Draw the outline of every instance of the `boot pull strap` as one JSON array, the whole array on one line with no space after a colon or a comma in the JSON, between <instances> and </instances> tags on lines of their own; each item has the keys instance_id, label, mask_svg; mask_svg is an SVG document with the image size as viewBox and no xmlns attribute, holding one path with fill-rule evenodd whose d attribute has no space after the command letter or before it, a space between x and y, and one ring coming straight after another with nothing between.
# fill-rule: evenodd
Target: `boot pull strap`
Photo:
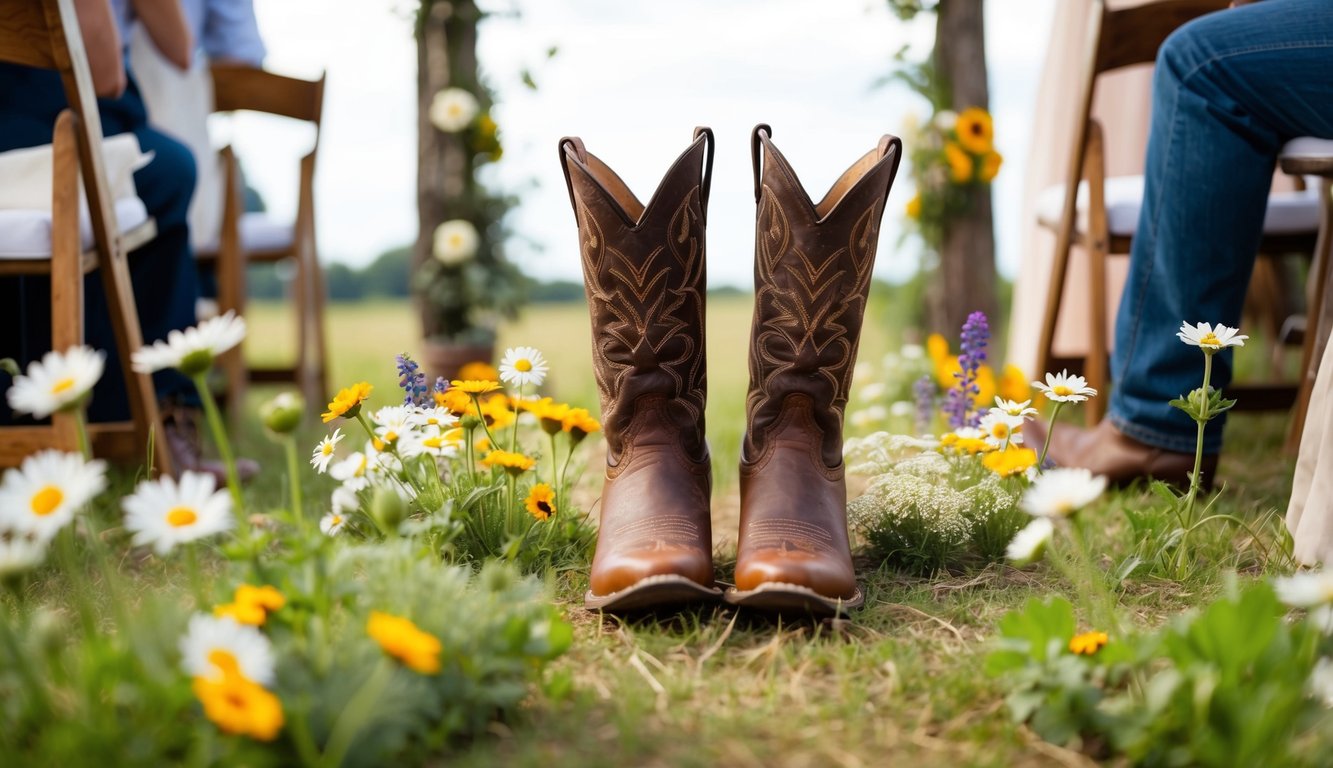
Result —
<instances>
[{"instance_id":1,"label":"boot pull strap","mask_svg":"<svg viewBox=\"0 0 1333 768\"><path fill-rule=\"evenodd\" d=\"M698 140L701 135L705 138L706 157L701 186L701 206L705 222L706 222L715 151L715 139L712 128L701 126L694 129L694 139Z\"/></svg>"},{"instance_id":2,"label":"boot pull strap","mask_svg":"<svg viewBox=\"0 0 1333 768\"><path fill-rule=\"evenodd\" d=\"M586 164L587 160L587 153L584 144L580 138L574 137L565 137L559 140L558 149L560 161L572 207L576 213L578 209L567 159L567 147L572 147L579 161Z\"/></svg>"},{"instance_id":3,"label":"boot pull strap","mask_svg":"<svg viewBox=\"0 0 1333 768\"><path fill-rule=\"evenodd\" d=\"M891 152L893 156L892 166L885 190L886 198L895 179L902 157L902 140L894 135L884 134L878 144L878 154L881 160Z\"/></svg>"},{"instance_id":4,"label":"boot pull strap","mask_svg":"<svg viewBox=\"0 0 1333 768\"><path fill-rule=\"evenodd\" d=\"M754 190L756 203L761 195L762 171L761 142L760 135L762 131L765 138L771 138L771 126L762 123L755 126L752 132L752 160L754 172Z\"/></svg>"}]
</instances>

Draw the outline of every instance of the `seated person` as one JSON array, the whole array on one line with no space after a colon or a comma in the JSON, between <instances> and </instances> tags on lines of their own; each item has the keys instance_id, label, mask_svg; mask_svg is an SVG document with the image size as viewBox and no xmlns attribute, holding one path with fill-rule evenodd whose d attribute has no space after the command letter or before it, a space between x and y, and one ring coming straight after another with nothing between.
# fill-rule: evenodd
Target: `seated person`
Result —
<instances>
[{"instance_id":1,"label":"seated person","mask_svg":"<svg viewBox=\"0 0 1333 768\"><path fill-rule=\"evenodd\" d=\"M145 344L166 337L169 331L193 325L198 286L186 215L195 181L195 164L189 149L150 126L136 84L124 64L123 34L136 11L143 17L160 49L178 66L187 66L193 45L176 0L75 0L96 92L104 136L132 132L153 160L133 175L138 194L156 223L157 237L129 255L128 264ZM68 105L58 72L0 62L0 151L51 143L56 117ZM50 349L49 277L0 278L0 327L19 331L0 334L0 357L12 357L24 366ZM88 414L92 422L129 419L128 399L100 274L85 276L85 333L88 346L108 351L106 370L94 391ZM202 461L197 437L198 401L191 381L175 370L153 374L155 389L163 406L167 432L164 442L180 468L222 473L220 463ZM0 411L0 423L11 423L13 415ZM251 462L246 468L251 476L258 468Z\"/></svg>"},{"instance_id":2,"label":"seated person","mask_svg":"<svg viewBox=\"0 0 1333 768\"><path fill-rule=\"evenodd\" d=\"M1120 483L1144 475L1183 485L1193 467L1198 425L1168 402L1202 385L1199 349L1184 345L1175 335L1182 322L1207 322L1238 326L1262 231L1270 183L1281 148L1298 136L1333 137L1333 81L1326 76L1333 61L1333 5L1324 0L1264 0L1213 13L1185 24L1168 38L1159 52L1154 73L1152 114L1145 169L1144 203L1132 245L1129 275L1116 319L1111 373L1114 383L1108 417L1091 431L1063 426L1054 432L1048 456L1055 464L1086 468ZM1204 481L1210 483L1221 447L1224 418L1210 421L1204 438ZM1232 349L1215 354L1211 386L1225 390L1232 377ZM1040 445L1046 436L1043 426L1031 424L1032 442Z\"/></svg>"}]
</instances>

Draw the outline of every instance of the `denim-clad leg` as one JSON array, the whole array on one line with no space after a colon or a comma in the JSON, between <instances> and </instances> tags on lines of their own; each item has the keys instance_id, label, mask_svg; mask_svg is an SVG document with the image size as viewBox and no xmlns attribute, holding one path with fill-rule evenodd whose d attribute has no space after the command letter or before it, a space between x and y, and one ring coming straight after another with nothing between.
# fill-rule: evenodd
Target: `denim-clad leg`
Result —
<instances>
[{"instance_id":1,"label":"denim-clad leg","mask_svg":"<svg viewBox=\"0 0 1333 768\"><path fill-rule=\"evenodd\" d=\"M1132 247L1130 272L1116 321L1112 374L1115 384L1109 411L1109 419L1128 436L1168 451L1193 452L1197 431L1196 423L1166 402L1201 385L1203 361L1200 351L1181 342L1174 336L1182 321L1238 324L1262 230L1263 213L1277 156L1285 141L1300 136L1333 137L1333 3L1328 0L1267 0L1200 18L1171 34L1159 53L1154 77L1152 115L1145 171L1144 203ZM1228 350L1215 356L1211 385L1224 389L1231 381L1232 355ZM1209 424L1204 451L1217 454L1221 446L1223 418Z\"/></svg>"}]
</instances>

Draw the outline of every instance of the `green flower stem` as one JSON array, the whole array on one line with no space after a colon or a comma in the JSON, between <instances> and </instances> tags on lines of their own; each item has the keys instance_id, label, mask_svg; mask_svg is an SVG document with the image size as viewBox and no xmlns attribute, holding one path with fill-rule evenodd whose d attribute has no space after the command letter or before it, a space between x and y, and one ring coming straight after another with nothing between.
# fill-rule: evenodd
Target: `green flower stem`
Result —
<instances>
[{"instance_id":1,"label":"green flower stem","mask_svg":"<svg viewBox=\"0 0 1333 768\"><path fill-rule=\"evenodd\" d=\"M320 760L320 765L335 768L342 765L357 733L366 725L390 680L393 669L385 658L381 658L377 665L344 708L337 718L333 726L331 735Z\"/></svg>"},{"instance_id":2,"label":"green flower stem","mask_svg":"<svg viewBox=\"0 0 1333 768\"><path fill-rule=\"evenodd\" d=\"M1193 513L1194 505L1201 488L1200 477L1206 426L1211 417L1208 410L1210 402L1210 385L1213 351L1204 348L1205 362L1200 413L1196 416L1197 432L1195 459L1193 470L1190 476L1190 487L1185 502L1185 520L1188 528L1194 525Z\"/></svg>"},{"instance_id":3,"label":"green flower stem","mask_svg":"<svg viewBox=\"0 0 1333 768\"><path fill-rule=\"evenodd\" d=\"M299 472L299 462L296 443L294 436L289 434L284 436L284 443L287 461L287 468L289 477L292 511L294 517L300 527L305 531L307 522L303 513L302 495Z\"/></svg>"},{"instance_id":4,"label":"green flower stem","mask_svg":"<svg viewBox=\"0 0 1333 768\"><path fill-rule=\"evenodd\" d=\"M244 507L235 460L220 412L210 389L207 384L205 371L192 377L200 396L207 421L219 453L225 465L228 486L232 499L235 514L238 520L244 520Z\"/></svg>"},{"instance_id":5,"label":"green flower stem","mask_svg":"<svg viewBox=\"0 0 1333 768\"><path fill-rule=\"evenodd\" d=\"M573 453L577 445L571 434L569 448L560 473L560 487L566 487L567 481L567 476Z\"/></svg>"},{"instance_id":6,"label":"green flower stem","mask_svg":"<svg viewBox=\"0 0 1333 768\"><path fill-rule=\"evenodd\" d=\"M361 425L368 436L368 439L373 442L378 439L373 428L362 412L359 409L355 416L356 421Z\"/></svg>"},{"instance_id":7,"label":"green flower stem","mask_svg":"<svg viewBox=\"0 0 1333 768\"><path fill-rule=\"evenodd\" d=\"M1119 633L1119 624L1115 608L1115 600L1106 583L1106 576L1093 562L1088 550L1086 539L1081 520L1075 516L1070 519L1071 538L1083 572L1081 580L1092 587L1091 602L1096 612L1094 619L1110 633Z\"/></svg>"},{"instance_id":8,"label":"green flower stem","mask_svg":"<svg viewBox=\"0 0 1333 768\"><path fill-rule=\"evenodd\" d=\"M90 461L93 457L84 408L80 405L74 409L72 413L76 426L77 442L79 450L85 461Z\"/></svg>"},{"instance_id":9,"label":"green flower stem","mask_svg":"<svg viewBox=\"0 0 1333 768\"><path fill-rule=\"evenodd\" d=\"M514 409L514 421L511 436L511 443L509 449L512 452L518 452L519 411L515 405ZM516 397L516 401L521 400L523 396L523 384L520 382Z\"/></svg>"},{"instance_id":10,"label":"green flower stem","mask_svg":"<svg viewBox=\"0 0 1333 768\"><path fill-rule=\"evenodd\" d=\"M1051 416L1043 446L1037 464L1037 469L1038 473L1044 472L1044 467L1052 436L1055 430L1059 413L1064 403L1061 401L1054 401Z\"/></svg>"},{"instance_id":11,"label":"green flower stem","mask_svg":"<svg viewBox=\"0 0 1333 768\"><path fill-rule=\"evenodd\" d=\"M485 418L482 414L479 396L475 393L469 393L472 399L476 413L476 417L486 435L491 447L493 450L502 445L494 437L490 430Z\"/></svg>"},{"instance_id":12,"label":"green flower stem","mask_svg":"<svg viewBox=\"0 0 1333 768\"><path fill-rule=\"evenodd\" d=\"M475 427L464 429L466 444L466 448L467 462L469 473L475 481L477 472L475 458Z\"/></svg>"},{"instance_id":13,"label":"green flower stem","mask_svg":"<svg viewBox=\"0 0 1333 768\"><path fill-rule=\"evenodd\" d=\"M552 481L555 485L558 494L562 486L561 479L559 475L557 456L557 443L555 433L548 433L551 449Z\"/></svg>"}]
</instances>

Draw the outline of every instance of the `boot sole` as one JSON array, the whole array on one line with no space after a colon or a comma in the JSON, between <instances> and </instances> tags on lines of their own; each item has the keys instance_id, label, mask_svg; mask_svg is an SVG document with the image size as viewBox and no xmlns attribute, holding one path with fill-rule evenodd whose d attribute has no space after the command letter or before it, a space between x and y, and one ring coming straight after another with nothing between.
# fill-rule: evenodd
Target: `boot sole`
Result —
<instances>
[{"instance_id":1,"label":"boot sole","mask_svg":"<svg viewBox=\"0 0 1333 768\"><path fill-rule=\"evenodd\" d=\"M846 614L851 610L859 608L864 604L864 596L859 587L851 598L829 598L801 585L778 582L763 583L754 590L743 591L732 588L725 593L724 601L735 606L785 614L808 614L818 617L835 617Z\"/></svg>"},{"instance_id":2,"label":"boot sole","mask_svg":"<svg viewBox=\"0 0 1333 768\"><path fill-rule=\"evenodd\" d=\"M716 602L722 595L721 589L705 587L685 577L671 574L664 574L645 578L631 586L607 595L596 595L589 590L584 596L584 607L589 610L612 613L642 611L668 606L696 603Z\"/></svg>"}]
</instances>

